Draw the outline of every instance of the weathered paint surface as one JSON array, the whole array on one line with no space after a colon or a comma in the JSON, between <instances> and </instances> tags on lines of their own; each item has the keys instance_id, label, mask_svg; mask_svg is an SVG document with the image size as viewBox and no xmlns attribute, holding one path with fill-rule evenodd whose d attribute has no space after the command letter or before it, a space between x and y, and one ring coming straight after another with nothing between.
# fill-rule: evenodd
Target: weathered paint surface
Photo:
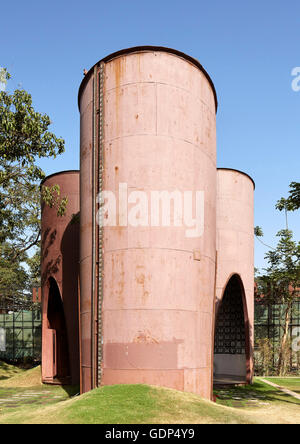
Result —
<instances>
[{"instance_id":1,"label":"weathered paint surface","mask_svg":"<svg viewBox=\"0 0 300 444\"><path fill-rule=\"evenodd\" d=\"M79 171L69 171L50 176L42 184L48 187L60 185L61 196L68 196L67 213L62 217L57 217L57 210L42 203L42 244L41 249L42 299L42 376L43 382L52 383L54 378L53 335L54 331L49 324L48 313L48 307L50 279L54 279L59 289L62 300L67 331L67 339L69 351L70 380L68 382L74 384L79 384L79 332L78 309L79 247L79 224L73 222L73 216L79 212Z\"/></svg>"},{"instance_id":2,"label":"weathered paint surface","mask_svg":"<svg viewBox=\"0 0 300 444\"><path fill-rule=\"evenodd\" d=\"M252 381L253 371L253 361L252 357L254 336L254 184L250 177L238 171L226 169L218 169L217 174L217 240L218 262L216 290L217 301L217 305L221 302L226 286L232 275L238 275L244 288L245 298L244 312L245 316L246 330L249 334L248 354L247 363L247 374L248 382Z\"/></svg>"},{"instance_id":3,"label":"weathered paint surface","mask_svg":"<svg viewBox=\"0 0 300 444\"><path fill-rule=\"evenodd\" d=\"M150 191L205 191L205 220L204 235L199 238L186 238L185 227L104 227L104 274L103 343L104 347L103 384L137 382L145 382L198 393L207 398L211 398L212 336L213 328L216 238L216 146L215 97L207 77L193 64L182 58L170 53L155 51L146 51L121 56L107 62L105 67L104 118L105 142L104 189L118 192L120 182L127 183L129 191L144 190L150 200ZM93 74L91 74L80 95L81 128L81 277L82 391L90 390L92 369L91 354L91 315L92 223L92 172Z\"/></svg>"},{"instance_id":4,"label":"weathered paint surface","mask_svg":"<svg viewBox=\"0 0 300 444\"><path fill-rule=\"evenodd\" d=\"M245 293L244 302L245 320L249 333L247 367L250 381L252 373L253 318L253 183L247 175L233 170L216 170L216 129L215 124L216 98L213 86L207 75L188 58L167 50L136 49L121 52L105 59L104 92L103 96L104 110L99 108L99 63L87 75L80 89L79 102L81 121L81 174L80 283L81 391L86 392L95 386L98 361L95 351L103 340L102 384L137 383L155 384L197 393L209 399L212 395L213 338L215 319L215 300L220 301L230 277L235 274L239 276ZM104 138L103 148L104 168L102 188L118 195L120 183L127 183L129 193L136 191L145 191L149 203L151 191L204 191L204 235L199 238L186 238L186 227L117 226L104 228L103 255L104 267L93 275L93 253L97 265L99 244L93 245L93 210L99 177L94 174L93 165L99 165L99 118L103 118ZM97 338L98 325L96 301L98 297L97 281L99 273L103 273L103 338ZM124 211L117 206L117 219L124 216ZM216 264L216 249L219 257Z\"/></svg>"}]
</instances>

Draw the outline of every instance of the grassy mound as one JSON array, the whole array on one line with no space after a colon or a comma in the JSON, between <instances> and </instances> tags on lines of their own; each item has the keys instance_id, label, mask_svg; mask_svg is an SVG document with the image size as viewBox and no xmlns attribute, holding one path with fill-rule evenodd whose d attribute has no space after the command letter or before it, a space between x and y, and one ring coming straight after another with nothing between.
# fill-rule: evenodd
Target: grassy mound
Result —
<instances>
[{"instance_id":1,"label":"grassy mound","mask_svg":"<svg viewBox=\"0 0 300 444\"><path fill-rule=\"evenodd\" d=\"M30 387L42 385L41 380L41 367L40 366L26 371L18 369L20 371L15 371L7 372L6 370L7 379L0 381L0 387ZM12 367L15 368L17 367Z\"/></svg>"},{"instance_id":2,"label":"grassy mound","mask_svg":"<svg viewBox=\"0 0 300 444\"><path fill-rule=\"evenodd\" d=\"M252 386L221 389L217 390L218 398L218 403L213 403L205 400L194 394L181 392L170 389L145 385L119 385L102 387L80 396L73 397L77 392L78 388L41 385L41 367L25 371L5 365L2 369L6 376L15 375L8 379L0 381L0 424L287 424L300 423L299 401L258 380ZM299 383L293 379L293 384Z\"/></svg>"},{"instance_id":3,"label":"grassy mound","mask_svg":"<svg viewBox=\"0 0 300 444\"><path fill-rule=\"evenodd\" d=\"M245 414L228 407L220 406L211 402L204 400L193 394L184 393L169 389L142 385L117 385L100 388L78 397L59 403L54 406L45 407L32 410L23 410L18 412L0 416L0 423L25 424L35 423L42 424L138 424L172 423L176 424L197 423L214 424L218 423L237 424L257 423L256 420Z\"/></svg>"},{"instance_id":4,"label":"grassy mound","mask_svg":"<svg viewBox=\"0 0 300 444\"><path fill-rule=\"evenodd\" d=\"M4 362L0 361L0 382L17 375L24 373L24 370L12 365L10 365Z\"/></svg>"}]
</instances>

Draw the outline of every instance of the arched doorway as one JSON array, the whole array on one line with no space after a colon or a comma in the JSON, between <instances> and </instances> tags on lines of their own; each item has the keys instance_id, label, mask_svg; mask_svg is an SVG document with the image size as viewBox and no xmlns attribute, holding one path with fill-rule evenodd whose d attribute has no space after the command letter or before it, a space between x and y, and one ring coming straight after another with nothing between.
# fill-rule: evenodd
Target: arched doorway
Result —
<instances>
[{"instance_id":1,"label":"arched doorway","mask_svg":"<svg viewBox=\"0 0 300 444\"><path fill-rule=\"evenodd\" d=\"M239 276L235 274L230 279L227 284L222 298L217 309L215 327L214 360L214 384L226 384L251 383L250 364L250 334L247 308L243 284Z\"/></svg>"},{"instance_id":2,"label":"arched doorway","mask_svg":"<svg viewBox=\"0 0 300 444\"><path fill-rule=\"evenodd\" d=\"M51 337L52 347L51 346L53 371L51 372L53 376L53 382L65 382L70 376L69 356L67 334L67 332L63 304L58 286L56 282L53 278L50 278L49 283L49 292L47 312L48 328Z\"/></svg>"}]
</instances>

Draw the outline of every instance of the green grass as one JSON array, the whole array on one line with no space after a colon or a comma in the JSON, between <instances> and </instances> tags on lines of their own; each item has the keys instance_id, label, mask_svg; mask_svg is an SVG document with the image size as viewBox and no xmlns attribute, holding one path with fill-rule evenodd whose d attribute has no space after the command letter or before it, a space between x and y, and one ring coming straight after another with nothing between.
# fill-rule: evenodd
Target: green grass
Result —
<instances>
[{"instance_id":1,"label":"green grass","mask_svg":"<svg viewBox=\"0 0 300 444\"><path fill-rule=\"evenodd\" d=\"M181 423L237 423L241 422L250 423L251 421L238 412L235 412L230 409L225 409L202 399L195 395L179 392L173 390L143 385L117 385L115 386L109 386L94 390L71 403L62 411L60 420L64 423L105 424L122 424Z\"/></svg>"},{"instance_id":2,"label":"green grass","mask_svg":"<svg viewBox=\"0 0 300 444\"><path fill-rule=\"evenodd\" d=\"M32 423L47 424L131 424L172 423L225 423L230 424L245 423L256 423L255 419L248 417L241 412L206 401L193 394L184 393L173 390L143 385L117 385L99 388L81 396L55 405L41 408L37 407L29 409L24 407L12 413L0 414L0 424L28 424Z\"/></svg>"},{"instance_id":3,"label":"green grass","mask_svg":"<svg viewBox=\"0 0 300 444\"><path fill-rule=\"evenodd\" d=\"M286 405L290 404L291 406L300 405L300 401L264 383L258 379L255 379L253 385L249 386L239 386L214 390L214 392L217 396L217 403L221 405L246 409L258 408L264 406L279 405L281 404Z\"/></svg>"},{"instance_id":4,"label":"green grass","mask_svg":"<svg viewBox=\"0 0 300 444\"><path fill-rule=\"evenodd\" d=\"M40 384L40 368L36 368L6 380L0 381L0 424L157 424L202 424L241 424L282 423L287 424L300 423L299 401L258 380L251 386L219 389L214 392L218 395L217 404L207 401L194 394L185 393L165 388L143 385L127 385L105 386L80 396L74 396L79 389L75 387L63 387Z\"/></svg>"},{"instance_id":5,"label":"green grass","mask_svg":"<svg viewBox=\"0 0 300 444\"><path fill-rule=\"evenodd\" d=\"M151 424L155 423L170 424L190 423L219 424L241 424L282 423L287 424L300 423L299 408L299 403L287 395L282 396L275 390L263 383L257 382L250 388L238 387L226 390L232 398L243 395L247 399L251 399L255 396L258 400L258 404L234 407L229 404L229 399L218 400L217 404L202 399L197 395L179 392L175 390L144 385L121 385L101 387L86 394L56 403L50 403L46 405L24 405L13 411L0 411L0 424L7 424L99 424ZM62 387L53 387L50 389L61 393Z\"/></svg>"},{"instance_id":6,"label":"green grass","mask_svg":"<svg viewBox=\"0 0 300 444\"><path fill-rule=\"evenodd\" d=\"M296 393L300 394L300 378L291 378L287 377L281 378L274 378L276 377L269 378L267 377L263 379L265 379L276 384L280 386L288 389L295 392Z\"/></svg>"}]
</instances>

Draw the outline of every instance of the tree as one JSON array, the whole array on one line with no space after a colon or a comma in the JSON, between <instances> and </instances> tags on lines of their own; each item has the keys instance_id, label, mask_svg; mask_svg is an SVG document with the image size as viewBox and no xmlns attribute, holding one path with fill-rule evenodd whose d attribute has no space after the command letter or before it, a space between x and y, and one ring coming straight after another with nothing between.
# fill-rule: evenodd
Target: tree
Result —
<instances>
[{"instance_id":1,"label":"tree","mask_svg":"<svg viewBox=\"0 0 300 444\"><path fill-rule=\"evenodd\" d=\"M50 117L46 114L42 114L34 110L31 95L26 91L18 89L11 93L0 91L0 295L6 293L17 293L17 288L28 288L28 277L37 274L36 267L39 260L34 250L34 261L29 255L33 248L39 246L40 238L40 181L46 176L36 162L40 158L53 158L64 152L64 140L56 136L48 130L51 123ZM63 213L66 203L66 199L59 199L59 188L55 188L46 190L45 196L48 197L48 204L51 204L51 195L53 200L52 205L57 207L57 211ZM28 264L30 270L26 272L22 264ZM10 77L9 73L5 71L7 81Z\"/></svg>"},{"instance_id":2,"label":"tree","mask_svg":"<svg viewBox=\"0 0 300 444\"><path fill-rule=\"evenodd\" d=\"M290 185L290 189L288 198L281 198L276 204L276 209L285 212L286 228L278 233L279 241L276 248L269 246L259 239L264 235L260 227L255 227L254 231L256 238L271 250L264 256L268 261L269 267L265 270L266 274L259 276L256 280L258 294L263 295L265 302L272 305L275 304L280 305L283 310L283 317L281 325L283 332L281 340L279 352L278 367L279 374L283 375L286 365L286 359L287 355L286 351L288 347L290 320L293 307L293 303L300 295L300 243L293 240L293 233L289 230L288 223L288 212L296 210L300 208L300 183L292 182Z\"/></svg>"},{"instance_id":3,"label":"tree","mask_svg":"<svg viewBox=\"0 0 300 444\"><path fill-rule=\"evenodd\" d=\"M264 302L268 304L277 304L282 306L284 315L282 320L281 327L283 331L279 350L278 369L280 375L283 375L286 367L286 349L289 336L290 320L293 303L300 295L300 242L293 241L293 233L289 230L285 229L280 231L277 235L279 239L277 246L268 252L265 257L269 263L265 274L257 279L257 290L258 294L263 295Z\"/></svg>"},{"instance_id":4,"label":"tree","mask_svg":"<svg viewBox=\"0 0 300 444\"><path fill-rule=\"evenodd\" d=\"M300 183L294 182L293 181L290 185L289 197L287 199L283 198L282 198L277 202L276 207L278 210L283 211L281 210L290 211L294 211L300 208Z\"/></svg>"},{"instance_id":5,"label":"tree","mask_svg":"<svg viewBox=\"0 0 300 444\"><path fill-rule=\"evenodd\" d=\"M26 294L28 291L28 275L26 271L22 265L22 261L26 259L24 255L20 256L14 261L9 260L9 253L11 250L11 246L7 243L2 243L0 246L0 286L1 292L0 305L3 303L6 307L10 308L14 305L16 300L20 302L26 300Z\"/></svg>"}]
</instances>

